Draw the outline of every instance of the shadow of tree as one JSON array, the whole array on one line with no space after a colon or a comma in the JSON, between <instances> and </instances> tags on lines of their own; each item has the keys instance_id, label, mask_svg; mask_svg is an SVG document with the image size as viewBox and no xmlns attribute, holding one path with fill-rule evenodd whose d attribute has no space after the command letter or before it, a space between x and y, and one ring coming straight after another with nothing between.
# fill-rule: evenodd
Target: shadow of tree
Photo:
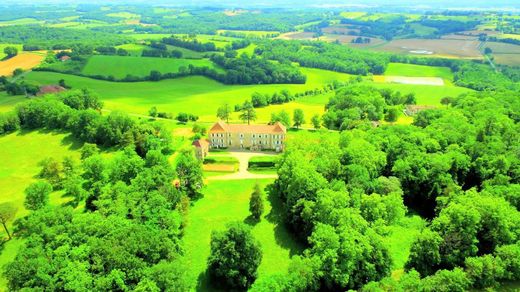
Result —
<instances>
[{"instance_id":1,"label":"shadow of tree","mask_svg":"<svg viewBox=\"0 0 520 292\"><path fill-rule=\"evenodd\" d=\"M297 238L292 235L286 227L284 223L284 215L283 204L281 200L275 195L268 191L267 192L267 198L271 205L271 211L265 217L269 222L275 225L274 231L276 243L282 247L288 249L291 257L294 255L301 254L305 248L304 244L298 241Z\"/></svg>"},{"instance_id":2,"label":"shadow of tree","mask_svg":"<svg viewBox=\"0 0 520 292\"><path fill-rule=\"evenodd\" d=\"M197 282L196 291L206 291L217 292L221 292L226 291L213 286L210 280L210 276L207 269L205 271L199 274Z\"/></svg>"},{"instance_id":3,"label":"shadow of tree","mask_svg":"<svg viewBox=\"0 0 520 292\"><path fill-rule=\"evenodd\" d=\"M71 150L78 150L83 147L84 143L72 136L72 134L69 134L62 139L61 144L64 146L69 146L67 147Z\"/></svg>"},{"instance_id":4,"label":"shadow of tree","mask_svg":"<svg viewBox=\"0 0 520 292\"><path fill-rule=\"evenodd\" d=\"M244 219L243 222L246 224L250 225L252 227L256 226L256 225L261 221L255 218L251 215L250 215Z\"/></svg>"}]
</instances>

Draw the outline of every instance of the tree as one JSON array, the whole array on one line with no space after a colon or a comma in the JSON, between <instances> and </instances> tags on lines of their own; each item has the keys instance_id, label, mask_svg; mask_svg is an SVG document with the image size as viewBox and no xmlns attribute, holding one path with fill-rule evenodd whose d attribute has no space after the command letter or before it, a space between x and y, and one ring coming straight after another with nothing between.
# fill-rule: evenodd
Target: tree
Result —
<instances>
[{"instance_id":1,"label":"tree","mask_svg":"<svg viewBox=\"0 0 520 292\"><path fill-rule=\"evenodd\" d=\"M154 106L150 108L149 111L149 115L153 117L157 117L158 111L156 107Z\"/></svg>"},{"instance_id":2,"label":"tree","mask_svg":"<svg viewBox=\"0 0 520 292\"><path fill-rule=\"evenodd\" d=\"M61 188L62 176L62 165L58 161L51 157L49 157L39 162L39 166L42 168L39 174L39 177L45 179L52 185L55 190Z\"/></svg>"},{"instance_id":3,"label":"tree","mask_svg":"<svg viewBox=\"0 0 520 292\"><path fill-rule=\"evenodd\" d=\"M225 103L217 109L217 117L220 119L225 120L228 124L231 113L231 109L229 105L230 104Z\"/></svg>"},{"instance_id":4,"label":"tree","mask_svg":"<svg viewBox=\"0 0 520 292\"><path fill-rule=\"evenodd\" d=\"M319 115L317 114L316 114L311 118L311 122L313 125L314 129L318 130L321 126L321 119Z\"/></svg>"},{"instance_id":5,"label":"tree","mask_svg":"<svg viewBox=\"0 0 520 292\"><path fill-rule=\"evenodd\" d=\"M296 126L297 129L303 124L305 123L304 114L303 110L301 109L295 109L293 114L293 118L294 126Z\"/></svg>"},{"instance_id":6,"label":"tree","mask_svg":"<svg viewBox=\"0 0 520 292\"><path fill-rule=\"evenodd\" d=\"M187 193L190 198L193 198L197 196L204 185L203 180L203 176L201 163L193 154L192 150L182 150L179 154L176 163L176 170L180 185L180 188Z\"/></svg>"},{"instance_id":7,"label":"tree","mask_svg":"<svg viewBox=\"0 0 520 292\"><path fill-rule=\"evenodd\" d=\"M484 54L487 55L489 55L493 53L493 50L491 48L487 47L484 49Z\"/></svg>"},{"instance_id":8,"label":"tree","mask_svg":"<svg viewBox=\"0 0 520 292\"><path fill-rule=\"evenodd\" d=\"M21 68L15 68L17 69L13 70L13 76L15 77L20 75L24 73L24 70Z\"/></svg>"},{"instance_id":9,"label":"tree","mask_svg":"<svg viewBox=\"0 0 520 292\"><path fill-rule=\"evenodd\" d=\"M96 144L86 143L85 143L81 149L80 151L81 153L81 160L83 160L94 155L99 153L99 150Z\"/></svg>"},{"instance_id":10,"label":"tree","mask_svg":"<svg viewBox=\"0 0 520 292\"><path fill-rule=\"evenodd\" d=\"M434 274L438 268L441 262L441 257L439 249L443 239L436 233L428 229L425 229L412 244L410 251L410 255L405 266L406 270L410 270L414 269L423 276L428 276Z\"/></svg>"},{"instance_id":11,"label":"tree","mask_svg":"<svg viewBox=\"0 0 520 292\"><path fill-rule=\"evenodd\" d=\"M445 105L446 107L453 102L453 98L451 97L443 97L441 100L441 104Z\"/></svg>"},{"instance_id":12,"label":"tree","mask_svg":"<svg viewBox=\"0 0 520 292\"><path fill-rule=\"evenodd\" d=\"M211 238L211 252L208 261L208 270L212 280L216 283L221 284L229 289L247 290L257 277L257 270L262 258L261 248L259 242L255 240L251 232L251 228L243 223L236 222L229 225L225 231L213 232Z\"/></svg>"},{"instance_id":13,"label":"tree","mask_svg":"<svg viewBox=\"0 0 520 292\"><path fill-rule=\"evenodd\" d=\"M245 101L243 105L241 110L242 112L240 116L240 119L245 122L246 120L248 124L249 125L251 121L255 121L256 119L256 112L254 108L252 103L248 101Z\"/></svg>"},{"instance_id":14,"label":"tree","mask_svg":"<svg viewBox=\"0 0 520 292\"><path fill-rule=\"evenodd\" d=\"M37 181L39 182L32 183L25 191L26 198L25 199L24 206L29 210L37 210L42 208L47 205L49 200L49 196L52 191L52 185L45 181Z\"/></svg>"},{"instance_id":15,"label":"tree","mask_svg":"<svg viewBox=\"0 0 520 292\"><path fill-rule=\"evenodd\" d=\"M399 110L396 108L389 108L385 116L385 121L392 123L397 121L399 114Z\"/></svg>"},{"instance_id":16,"label":"tree","mask_svg":"<svg viewBox=\"0 0 520 292\"><path fill-rule=\"evenodd\" d=\"M11 58L17 55L18 53L18 49L16 47L10 46L8 46L3 49L4 53L8 56L5 58Z\"/></svg>"},{"instance_id":17,"label":"tree","mask_svg":"<svg viewBox=\"0 0 520 292\"><path fill-rule=\"evenodd\" d=\"M271 117L270 124L274 124L277 122L279 122L285 126L288 127L290 126L290 115L285 110L281 110L278 114L274 113L275 112L271 113Z\"/></svg>"},{"instance_id":18,"label":"tree","mask_svg":"<svg viewBox=\"0 0 520 292\"><path fill-rule=\"evenodd\" d=\"M251 196L249 205L249 209L251 213L251 214L256 220L260 220L262 214L264 210L264 205L262 195L262 191L258 183L254 186L254 190Z\"/></svg>"},{"instance_id":19,"label":"tree","mask_svg":"<svg viewBox=\"0 0 520 292\"><path fill-rule=\"evenodd\" d=\"M6 224L15 217L17 210L17 209L13 203L9 202L5 202L0 204L0 222L3 226L7 234L9 239L11 239L11 235L8 229Z\"/></svg>"}]
</instances>

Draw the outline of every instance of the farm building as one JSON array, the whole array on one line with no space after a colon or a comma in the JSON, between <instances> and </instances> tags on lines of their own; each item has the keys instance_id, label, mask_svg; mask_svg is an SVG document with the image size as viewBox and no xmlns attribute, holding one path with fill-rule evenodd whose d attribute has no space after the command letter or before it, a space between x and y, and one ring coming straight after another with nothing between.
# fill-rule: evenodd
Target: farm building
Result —
<instances>
[{"instance_id":1,"label":"farm building","mask_svg":"<svg viewBox=\"0 0 520 292\"><path fill-rule=\"evenodd\" d=\"M198 159L203 160L208 155L209 149L209 143L207 140L203 139L200 139L195 141L191 144L195 147L195 153Z\"/></svg>"},{"instance_id":2,"label":"farm building","mask_svg":"<svg viewBox=\"0 0 520 292\"><path fill-rule=\"evenodd\" d=\"M252 151L265 150L273 150L279 152L283 151L284 149L286 134L287 130L282 124L278 122L272 125L253 125L229 124L219 121L212 126L209 131L210 144L211 148L247 149Z\"/></svg>"},{"instance_id":3,"label":"farm building","mask_svg":"<svg viewBox=\"0 0 520 292\"><path fill-rule=\"evenodd\" d=\"M63 55L65 56L60 57L60 61L65 62L70 60L71 58L71 57L67 55Z\"/></svg>"}]
</instances>

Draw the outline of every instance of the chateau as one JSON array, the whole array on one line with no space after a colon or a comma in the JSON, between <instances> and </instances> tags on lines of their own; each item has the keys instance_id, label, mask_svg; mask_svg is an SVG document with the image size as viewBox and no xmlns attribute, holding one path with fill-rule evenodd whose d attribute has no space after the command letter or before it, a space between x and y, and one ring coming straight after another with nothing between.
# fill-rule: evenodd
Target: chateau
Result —
<instances>
[{"instance_id":1,"label":"chateau","mask_svg":"<svg viewBox=\"0 0 520 292\"><path fill-rule=\"evenodd\" d=\"M277 152L280 152L284 150L287 129L282 124L278 122L273 125L253 125L229 124L219 121L212 126L208 132L209 141L211 149L212 148L245 149L254 151L265 150L273 150Z\"/></svg>"}]
</instances>

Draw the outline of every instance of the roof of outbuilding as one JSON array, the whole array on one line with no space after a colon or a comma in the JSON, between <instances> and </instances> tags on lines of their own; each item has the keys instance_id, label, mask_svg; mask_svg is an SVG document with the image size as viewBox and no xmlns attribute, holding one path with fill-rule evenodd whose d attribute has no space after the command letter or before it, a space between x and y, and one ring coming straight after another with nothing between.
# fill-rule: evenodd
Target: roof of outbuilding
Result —
<instances>
[{"instance_id":1,"label":"roof of outbuilding","mask_svg":"<svg viewBox=\"0 0 520 292\"><path fill-rule=\"evenodd\" d=\"M202 148L203 147L209 146L209 142L207 140L203 139L201 139L193 141L192 145L196 147Z\"/></svg>"}]
</instances>

